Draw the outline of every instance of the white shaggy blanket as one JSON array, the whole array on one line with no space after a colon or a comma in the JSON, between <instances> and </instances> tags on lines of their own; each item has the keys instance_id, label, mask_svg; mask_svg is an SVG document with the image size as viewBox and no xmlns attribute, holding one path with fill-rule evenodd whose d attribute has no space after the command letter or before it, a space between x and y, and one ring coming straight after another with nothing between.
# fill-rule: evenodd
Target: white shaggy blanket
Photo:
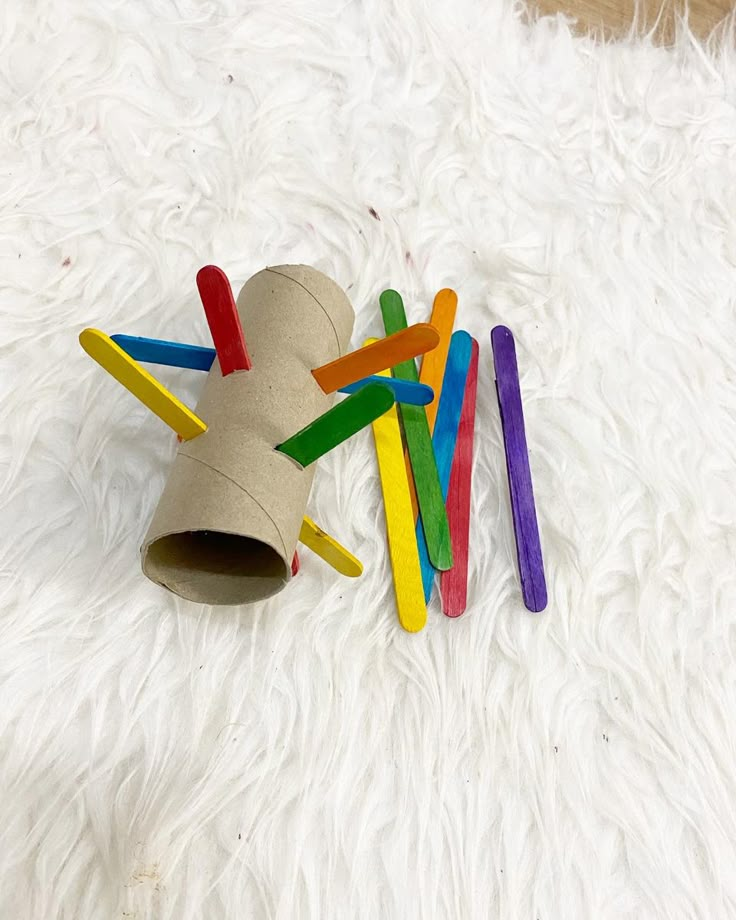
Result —
<instances>
[{"instance_id":1,"label":"white shaggy blanket","mask_svg":"<svg viewBox=\"0 0 736 920\"><path fill-rule=\"evenodd\" d=\"M736 917L736 107L736 54L701 48L684 32L672 52L639 40L610 47L573 37L563 20L528 25L512 2L387 0L7 0L0 7L1 324L0 917L9 920L96 920L102 918L313 920L723 918ZM342 580L304 549L301 574L281 596L252 608L208 609L180 601L143 579L137 552L175 449L174 436L84 355L76 342L81 327L210 343L194 280L200 265L220 263L237 286L265 264L306 261L346 287L358 311L354 342L381 331L376 297L386 285L404 292L411 321L424 320L438 287L458 289L460 323L482 343L469 610L453 623L433 603L425 632L408 636L396 622L373 441L366 431L320 464L309 512L366 562L362 580ZM501 321L516 333L550 599L548 612L533 617L521 606L488 334ZM198 373L161 369L159 377L192 405L204 378Z\"/></svg>"}]
</instances>

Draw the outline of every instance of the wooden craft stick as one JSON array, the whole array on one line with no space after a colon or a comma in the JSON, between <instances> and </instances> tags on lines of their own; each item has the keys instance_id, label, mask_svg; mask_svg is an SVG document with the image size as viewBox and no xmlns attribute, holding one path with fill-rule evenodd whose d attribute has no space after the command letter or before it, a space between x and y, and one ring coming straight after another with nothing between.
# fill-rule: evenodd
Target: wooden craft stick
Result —
<instances>
[{"instance_id":1,"label":"wooden craft stick","mask_svg":"<svg viewBox=\"0 0 736 920\"><path fill-rule=\"evenodd\" d=\"M445 288L439 291L434 299L430 323L438 330L440 337L438 347L427 353L422 361L419 377L420 382L429 385L434 389L435 397L426 410L430 434L433 430L439 403L444 373L457 307L457 295L453 290ZM415 488L408 451L404 451L415 521L418 517L418 507Z\"/></svg>"},{"instance_id":2,"label":"wooden craft stick","mask_svg":"<svg viewBox=\"0 0 736 920\"><path fill-rule=\"evenodd\" d=\"M79 337L80 344L88 354L147 407L167 424L185 440L193 439L207 430L207 425L120 348L108 335L96 329L89 328L82 331Z\"/></svg>"},{"instance_id":3,"label":"wooden craft stick","mask_svg":"<svg viewBox=\"0 0 736 920\"><path fill-rule=\"evenodd\" d=\"M215 349L207 347L142 337L115 334L111 338L118 345L132 358L136 361L196 370L209 371L216 356Z\"/></svg>"},{"instance_id":4,"label":"wooden craft stick","mask_svg":"<svg viewBox=\"0 0 736 920\"><path fill-rule=\"evenodd\" d=\"M251 365L239 316L228 278L221 269L213 265L208 265L199 270L196 281L219 361L223 378L236 370L250 370Z\"/></svg>"},{"instance_id":5,"label":"wooden craft stick","mask_svg":"<svg viewBox=\"0 0 736 920\"><path fill-rule=\"evenodd\" d=\"M372 375L425 353L436 347L439 342L439 333L430 324L416 324L346 355L311 371L324 393L329 394L368 375Z\"/></svg>"},{"instance_id":6,"label":"wooden craft stick","mask_svg":"<svg viewBox=\"0 0 736 920\"><path fill-rule=\"evenodd\" d=\"M511 504L523 600L529 611L541 612L547 605L547 593L526 438L515 345L511 331L503 326L497 326L490 332L495 366L497 392L504 442Z\"/></svg>"},{"instance_id":7,"label":"wooden craft stick","mask_svg":"<svg viewBox=\"0 0 736 920\"><path fill-rule=\"evenodd\" d=\"M457 307L457 294L453 290L445 288L439 291L434 298L433 307L430 322L437 330L439 335L439 342L437 347L425 355L422 361L419 377L420 382L432 387L436 396L426 409L429 430L433 432L439 405L446 365Z\"/></svg>"},{"instance_id":8,"label":"wooden craft stick","mask_svg":"<svg viewBox=\"0 0 736 920\"><path fill-rule=\"evenodd\" d=\"M301 526L299 540L338 572L349 577L359 577L363 571L363 564L337 541L323 530L309 517L305 516Z\"/></svg>"},{"instance_id":9,"label":"wooden craft stick","mask_svg":"<svg viewBox=\"0 0 736 920\"><path fill-rule=\"evenodd\" d=\"M116 334L111 337L133 360L156 364L203 371L209 371L217 353L214 348L134 336ZM428 405L434 399L434 392L430 386L419 383L412 383L383 376L372 375L339 388L340 393L351 394L372 383L380 382L394 391L397 402L408 403L416 405Z\"/></svg>"},{"instance_id":10,"label":"wooden craft stick","mask_svg":"<svg viewBox=\"0 0 736 920\"><path fill-rule=\"evenodd\" d=\"M395 406L372 423L385 510L386 526L399 622L402 628L410 632L416 632L422 629L426 623L427 613L422 590L422 580L417 547L414 531L414 523L403 456L403 448L397 410Z\"/></svg>"},{"instance_id":11,"label":"wooden craft stick","mask_svg":"<svg viewBox=\"0 0 736 920\"><path fill-rule=\"evenodd\" d=\"M472 353L473 340L467 332L459 331L452 335L444 377L440 402L433 439L433 443L441 489L444 501L447 496L451 471L469 367ZM429 602L432 590L434 571L428 555L424 532L421 521L417 521L416 534L422 577L425 601ZM453 558L456 560L453 546Z\"/></svg>"},{"instance_id":12,"label":"wooden craft stick","mask_svg":"<svg viewBox=\"0 0 736 920\"><path fill-rule=\"evenodd\" d=\"M453 568L440 574L440 590L443 612L449 617L458 617L465 611L467 603L467 587L473 448L479 355L478 342L473 338L471 359L468 373L447 498L447 509L453 548L454 562Z\"/></svg>"},{"instance_id":13,"label":"wooden craft stick","mask_svg":"<svg viewBox=\"0 0 736 920\"><path fill-rule=\"evenodd\" d=\"M371 383L379 382L388 387L394 392L396 403L403 403L415 405L428 405L434 397L434 393L431 387L425 385L392 378L384 374L368 376L356 382L340 388L339 393L351 393L356 392Z\"/></svg>"},{"instance_id":14,"label":"wooden craft stick","mask_svg":"<svg viewBox=\"0 0 736 920\"><path fill-rule=\"evenodd\" d=\"M430 560L436 569L446 570L452 567L452 550L447 515L440 485L432 442L424 407L401 405L400 411L414 479L419 508ZM406 327L406 318L402 299L396 291L386 290L380 296L380 305L387 335ZM395 367L393 373L396 378L418 382L418 375L414 361L410 360Z\"/></svg>"},{"instance_id":15,"label":"wooden craft stick","mask_svg":"<svg viewBox=\"0 0 736 920\"><path fill-rule=\"evenodd\" d=\"M395 401L393 392L382 384L370 384L336 405L280 445L276 449L290 456L304 468L373 421L392 407Z\"/></svg>"}]
</instances>

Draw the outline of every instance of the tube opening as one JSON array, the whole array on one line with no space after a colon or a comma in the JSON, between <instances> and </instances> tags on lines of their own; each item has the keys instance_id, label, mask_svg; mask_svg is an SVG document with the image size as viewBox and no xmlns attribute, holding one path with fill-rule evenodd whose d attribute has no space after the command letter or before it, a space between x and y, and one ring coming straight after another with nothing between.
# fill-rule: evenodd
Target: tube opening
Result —
<instances>
[{"instance_id":1,"label":"tube opening","mask_svg":"<svg viewBox=\"0 0 736 920\"><path fill-rule=\"evenodd\" d=\"M183 597L198 603L218 605L238 605L267 598L281 590L289 579L290 567L275 549L262 541L241 535L209 530L170 533L149 544L144 561L144 569L149 577Z\"/></svg>"}]
</instances>

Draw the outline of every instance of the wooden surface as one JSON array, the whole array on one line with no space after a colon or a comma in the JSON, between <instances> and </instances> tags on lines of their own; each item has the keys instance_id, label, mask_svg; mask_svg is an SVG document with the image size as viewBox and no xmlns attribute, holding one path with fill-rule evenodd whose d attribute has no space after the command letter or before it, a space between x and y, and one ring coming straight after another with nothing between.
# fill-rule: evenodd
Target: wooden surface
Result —
<instances>
[{"instance_id":1,"label":"wooden surface","mask_svg":"<svg viewBox=\"0 0 736 920\"><path fill-rule=\"evenodd\" d=\"M685 4L679 0L666 0L662 3L642 0L637 14L634 0L530 0L530 9L544 15L562 13L575 19L578 32L585 33L591 32L602 37L611 38L621 37L627 33L636 19L637 32L653 30L656 41L661 44L670 44L674 39L676 15L682 14ZM731 11L734 5L730 0L689 0L689 24L694 33L704 39L716 28Z\"/></svg>"}]
</instances>

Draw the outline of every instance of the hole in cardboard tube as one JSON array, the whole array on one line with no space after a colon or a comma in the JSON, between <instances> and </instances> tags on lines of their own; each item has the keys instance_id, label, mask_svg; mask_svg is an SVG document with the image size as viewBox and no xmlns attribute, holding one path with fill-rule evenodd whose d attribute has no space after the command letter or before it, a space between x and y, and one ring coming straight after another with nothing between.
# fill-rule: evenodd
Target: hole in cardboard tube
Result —
<instances>
[{"instance_id":1,"label":"hole in cardboard tube","mask_svg":"<svg viewBox=\"0 0 736 920\"><path fill-rule=\"evenodd\" d=\"M264 599L280 591L289 579L290 566L274 548L263 542L243 535L207 530L167 534L149 545L146 560L147 574L181 596L198 603L220 605L236 605Z\"/></svg>"}]
</instances>

